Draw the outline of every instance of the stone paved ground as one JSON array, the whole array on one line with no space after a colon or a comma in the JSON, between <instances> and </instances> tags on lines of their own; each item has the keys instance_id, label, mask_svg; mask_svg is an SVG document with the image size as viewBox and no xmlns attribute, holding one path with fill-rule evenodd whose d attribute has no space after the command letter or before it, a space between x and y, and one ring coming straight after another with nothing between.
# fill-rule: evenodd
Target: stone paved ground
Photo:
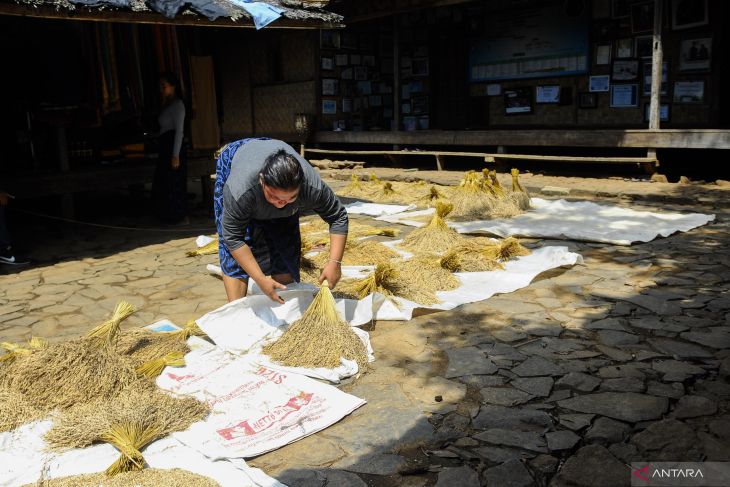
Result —
<instances>
[{"instance_id":1,"label":"stone paved ground","mask_svg":"<svg viewBox=\"0 0 730 487\"><path fill-rule=\"evenodd\" d=\"M629 486L629 462L638 461L684 460L730 461L730 333L728 188L715 185L683 185L529 176L522 181L534 191L546 185L567 187L584 199L599 199L633 207L716 212L717 221L700 229L628 248L598 244L528 240L527 245L564 244L583 255L586 264L542 274L528 288L446 312L422 314L409 322L379 322L369 327L377 359L369 373L340 387L368 400L367 405L327 430L250 461L292 486L512 486L551 485ZM36 335L58 340L82 333L104 318L121 297L140 308L127 324L143 325L165 317L183 323L225 303L221 282L204 273L204 265L217 257L185 258L195 231L184 237L130 234L122 231L68 230L67 238L33 251L42 266L0 276L0 340L21 341ZM441 181L458 180L456 173L425 174ZM192 225L209 225L202 219Z\"/></svg>"}]
</instances>

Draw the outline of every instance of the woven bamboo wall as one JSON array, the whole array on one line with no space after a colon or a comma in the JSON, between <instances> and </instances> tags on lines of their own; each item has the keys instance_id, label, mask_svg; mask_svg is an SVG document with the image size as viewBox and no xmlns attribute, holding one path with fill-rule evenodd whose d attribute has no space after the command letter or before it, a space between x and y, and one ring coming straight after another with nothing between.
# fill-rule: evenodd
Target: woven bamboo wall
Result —
<instances>
[{"instance_id":1,"label":"woven bamboo wall","mask_svg":"<svg viewBox=\"0 0 730 487\"><path fill-rule=\"evenodd\" d=\"M294 129L294 118L296 113L316 113L315 80L294 83L255 87L253 94L254 101L255 127L256 135L294 136L296 133Z\"/></svg>"}]
</instances>

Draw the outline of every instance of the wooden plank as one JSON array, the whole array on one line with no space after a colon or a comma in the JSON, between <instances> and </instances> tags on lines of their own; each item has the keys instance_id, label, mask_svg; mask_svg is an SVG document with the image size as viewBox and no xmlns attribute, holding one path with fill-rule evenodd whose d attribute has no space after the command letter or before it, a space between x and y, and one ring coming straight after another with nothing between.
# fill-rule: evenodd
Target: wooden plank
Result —
<instances>
[{"instance_id":1,"label":"wooden plank","mask_svg":"<svg viewBox=\"0 0 730 487\"><path fill-rule=\"evenodd\" d=\"M491 156L496 160L503 159L541 161L557 160L561 161L570 162L601 163L634 164L643 164L647 162L655 162L657 158L643 157L600 157L578 156L544 155L512 154L492 154Z\"/></svg>"},{"instance_id":2,"label":"wooden plank","mask_svg":"<svg viewBox=\"0 0 730 487\"><path fill-rule=\"evenodd\" d=\"M305 152L311 153L330 154L355 155L402 155L445 156L478 157L486 157L490 155L485 153L465 152L439 151L421 151L399 150L365 150L315 149L305 148Z\"/></svg>"},{"instance_id":3,"label":"wooden plank","mask_svg":"<svg viewBox=\"0 0 730 487\"><path fill-rule=\"evenodd\" d=\"M444 169L443 166L443 156L439 154L438 154L434 157L436 157L436 161L437 169L438 171L442 171Z\"/></svg>"},{"instance_id":4,"label":"wooden plank","mask_svg":"<svg viewBox=\"0 0 730 487\"><path fill-rule=\"evenodd\" d=\"M538 146L647 148L730 149L730 130L722 129L663 129L654 131L645 129L636 129L624 130L608 129L606 130L500 130L478 131L440 131L436 130L407 132L359 132L345 131L341 132L323 131L315 133L313 143L405 145L434 146Z\"/></svg>"},{"instance_id":5,"label":"wooden plank","mask_svg":"<svg viewBox=\"0 0 730 487\"><path fill-rule=\"evenodd\" d=\"M652 81L650 91L649 129L657 131L660 127L660 96L662 81L662 64L663 60L662 39L663 1L654 1L654 21L652 43Z\"/></svg>"},{"instance_id":6,"label":"wooden plank","mask_svg":"<svg viewBox=\"0 0 730 487\"><path fill-rule=\"evenodd\" d=\"M43 6L32 6L4 3L0 3L0 15L65 20L76 20L106 22L179 25L192 26L215 27L256 28L251 18L246 18L236 21L227 18L211 21L205 17L198 15L181 14L172 19L168 19L162 15L155 12L138 12L106 9L102 10L88 10L79 6L74 10ZM296 20L281 18L268 26L267 29L302 29L343 28L344 24L317 21Z\"/></svg>"}]
</instances>

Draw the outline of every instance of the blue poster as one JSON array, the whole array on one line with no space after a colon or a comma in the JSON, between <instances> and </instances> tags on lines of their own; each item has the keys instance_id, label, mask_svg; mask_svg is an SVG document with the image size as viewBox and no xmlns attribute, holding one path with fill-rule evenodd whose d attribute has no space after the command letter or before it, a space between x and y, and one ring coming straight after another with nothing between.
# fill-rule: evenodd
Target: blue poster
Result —
<instances>
[{"instance_id":1,"label":"blue poster","mask_svg":"<svg viewBox=\"0 0 730 487\"><path fill-rule=\"evenodd\" d=\"M590 16L587 8L576 14L570 15L566 12L563 2L515 11L503 11L487 16L484 35L474 40L470 53L469 72L470 82L550 77L587 74L589 65L589 28Z\"/></svg>"}]
</instances>

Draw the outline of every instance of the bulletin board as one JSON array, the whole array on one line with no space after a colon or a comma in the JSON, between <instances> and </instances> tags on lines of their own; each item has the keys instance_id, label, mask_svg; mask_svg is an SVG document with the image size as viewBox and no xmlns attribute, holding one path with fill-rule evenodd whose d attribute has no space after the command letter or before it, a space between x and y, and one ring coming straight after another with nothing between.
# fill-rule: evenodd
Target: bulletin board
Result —
<instances>
[{"instance_id":1,"label":"bulletin board","mask_svg":"<svg viewBox=\"0 0 730 487\"><path fill-rule=\"evenodd\" d=\"M483 34L476 37L472 43L469 62L469 78L471 82L498 80L539 78L587 74L589 66L589 38L590 16L588 7L581 12L568 14L561 2L513 11L504 11L487 16L483 29Z\"/></svg>"}]
</instances>

